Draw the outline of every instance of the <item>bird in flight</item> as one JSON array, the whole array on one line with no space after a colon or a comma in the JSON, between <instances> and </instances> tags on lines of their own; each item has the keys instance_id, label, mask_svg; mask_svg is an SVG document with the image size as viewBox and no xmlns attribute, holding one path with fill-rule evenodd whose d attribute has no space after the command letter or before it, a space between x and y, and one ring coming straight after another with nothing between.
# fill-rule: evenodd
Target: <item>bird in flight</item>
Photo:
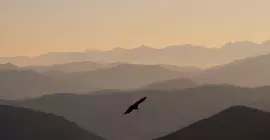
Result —
<instances>
[{"instance_id":1,"label":"bird in flight","mask_svg":"<svg viewBox=\"0 0 270 140\"><path fill-rule=\"evenodd\" d=\"M129 114L130 113L134 110L137 110L138 112L139 108L138 107L141 102L142 104L143 100L144 102L147 97L144 97L142 98L129 107L123 115Z\"/></svg>"}]
</instances>

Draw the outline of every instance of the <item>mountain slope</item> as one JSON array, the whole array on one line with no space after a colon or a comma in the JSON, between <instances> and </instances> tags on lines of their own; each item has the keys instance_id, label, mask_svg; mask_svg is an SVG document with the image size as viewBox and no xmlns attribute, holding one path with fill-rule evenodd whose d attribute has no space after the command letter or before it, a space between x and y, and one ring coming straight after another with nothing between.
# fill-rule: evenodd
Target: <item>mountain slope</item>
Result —
<instances>
[{"instance_id":1,"label":"mountain slope","mask_svg":"<svg viewBox=\"0 0 270 140\"><path fill-rule=\"evenodd\" d=\"M55 89L54 87L57 83L49 77L42 75L32 71L14 70L7 70L5 71L0 71L0 94L3 98L16 97L21 97L29 95L33 95L40 94L53 91L56 91L56 87Z\"/></svg>"},{"instance_id":2,"label":"mountain slope","mask_svg":"<svg viewBox=\"0 0 270 140\"><path fill-rule=\"evenodd\" d=\"M91 71L83 72L64 73L60 72L40 73L28 70L4 70L0 71L0 92L1 98L5 99L14 97L15 98L29 96L37 96L45 94L68 92L71 93L81 93L90 92L95 90L118 89L124 90L129 89L134 89L157 82L168 80L176 78L182 78L190 75L197 74L197 72L187 70L179 68L178 70L167 69L161 66L155 65L144 65L122 64L112 64L111 63L112 67L95 70Z\"/></svg>"},{"instance_id":3,"label":"mountain slope","mask_svg":"<svg viewBox=\"0 0 270 140\"><path fill-rule=\"evenodd\" d=\"M270 58L270 54L266 55L263 55L259 56L240 60L224 65L218 66L208 69L203 72L201 72L199 76L198 76L193 79L194 81L198 81L202 83L228 83L240 86L248 86L252 87L259 86L270 85L270 78L269 74L270 68L269 64Z\"/></svg>"},{"instance_id":4,"label":"mountain slope","mask_svg":"<svg viewBox=\"0 0 270 140\"><path fill-rule=\"evenodd\" d=\"M46 66L31 66L23 67L23 69L27 69L35 71L44 73L45 72L55 71L66 72L81 72L95 70L105 67L103 64L87 61L83 61L81 62L74 62L62 64L58 64Z\"/></svg>"},{"instance_id":5,"label":"mountain slope","mask_svg":"<svg viewBox=\"0 0 270 140\"><path fill-rule=\"evenodd\" d=\"M25 100L13 103L13 105L29 108L62 116L69 120L77 123L78 125L107 139L114 140L148 140L168 134L180 128L183 128L193 123L202 119L213 115L231 106L238 105L245 105L254 107L268 111L270 111L270 95L269 97L270 87L254 88L244 88L227 85L204 85L199 87L170 91L154 91L148 90L126 91L101 91L95 94L84 95L58 94L44 96L40 98ZM124 116L121 115L127 108L130 104L144 96L148 97L146 101L140 105L140 111L131 113L130 115Z\"/></svg>"},{"instance_id":6,"label":"mountain slope","mask_svg":"<svg viewBox=\"0 0 270 140\"><path fill-rule=\"evenodd\" d=\"M156 83L151 84L143 88L143 89L150 90L175 90L179 89L190 88L198 86L196 83L188 79L172 79L174 80L169 80Z\"/></svg>"},{"instance_id":7,"label":"mountain slope","mask_svg":"<svg viewBox=\"0 0 270 140\"><path fill-rule=\"evenodd\" d=\"M228 139L233 140L266 140L270 139L270 113L261 111L256 109L249 108L242 106L234 106L223 111L218 114L211 117L195 123L183 129L177 131L162 138L156 140L177 140L181 139L188 140L228 140Z\"/></svg>"},{"instance_id":8,"label":"mountain slope","mask_svg":"<svg viewBox=\"0 0 270 140\"><path fill-rule=\"evenodd\" d=\"M7 64L0 64L0 71L3 70L18 70L19 68L19 67L15 65L10 63L5 63Z\"/></svg>"},{"instance_id":9,"label":"mountain slope","mask_svg":"<svg viewBox=\"0 0 270 140\"><path fill-rule=\"evenodd\" d=\"M81 87L75 84L73 83L75 83L72 79L65 81L58 77L53 77L35 72L34 71L24 70L2 70L4 71L0 71L0 95L2 99L14 99L29 97L33 97L40 96L45 94L49 94L61 92L69 92L80 91ZM91 92L91 88L87 88L90 90Z\"/></svg>"},{"instance_id":10,"label":"mountain slope","mask_svg":"<svg viewBox=\"0 0 270 140\"><path fill-rule=\"evenodd\" d=\"M173 79L176 78L180 78L188 76L193 74L193 72L180 72L166 69L166 68L156 65L142 65L126 64L122 64L120 65L106 69L102 69L88 72L80 73L75 73L70 75L66 75L66 77L63 77L64 81L74 80L75 81L79 84L81 84L81 87L90 87L88 86L98 89L134 89L156 82Z\"/></svg>"},{"instance_id":11,"label":"mountain slope","mask_svg":"<svg viewBox=\"0 0 270 140\"><path fill-rule=\"evenodd\" d=\"M0 139L7 140L105 140L102 138L94 135L80 128L74 123L69 122L62 117L58 117L53 115L22 108L17 108L10 106L6 106L0 105L0 131L1 131L0 135Z\"/></svg>"},{"instance_id":12,"label":"mountain slope","mask_svg":"<svg viewBox=\"0 0 270 140\"><path fill-rule=\"evenodd\" d=\"M108 51L96 51L74 52L58 52L43 54L32 58L28 57L2 58L0 58L0 63L5 63L9 62L18 65L46 65L66 63L83 61L104 62L124 62L136 64L162 64L182 66L194 66L202 68L207 68L216 65L225 64L231 62L231 61L270 53L269 41L259 44L247 41L238 41L240 42L227 43L223 46L218 48L211 48L200 46L187 44L170 46L166 47L162 49L157 49L146 46L139 46L138 48L130 49L126 49L118 48Z\"/></svg>"}]
</instances>

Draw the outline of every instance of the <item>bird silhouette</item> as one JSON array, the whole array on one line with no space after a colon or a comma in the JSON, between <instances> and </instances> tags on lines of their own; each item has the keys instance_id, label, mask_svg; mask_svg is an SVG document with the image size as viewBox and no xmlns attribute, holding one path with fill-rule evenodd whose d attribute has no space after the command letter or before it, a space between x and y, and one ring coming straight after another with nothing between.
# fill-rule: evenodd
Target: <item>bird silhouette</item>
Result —
<instances>
[{"instance_id":1,"label":"bird silhouette","mask_svg":"<svg viewBox=\"0 0 270 140\"><path fill-rule=\"evenodd\" d=\"M130 113L134 110L139 110L138 105L139 107L139 104L143 102L143 100L144 102L147 97L144 97L142 98L129 107L123 115L129 114Z\"/></svg>"}]
</instances>

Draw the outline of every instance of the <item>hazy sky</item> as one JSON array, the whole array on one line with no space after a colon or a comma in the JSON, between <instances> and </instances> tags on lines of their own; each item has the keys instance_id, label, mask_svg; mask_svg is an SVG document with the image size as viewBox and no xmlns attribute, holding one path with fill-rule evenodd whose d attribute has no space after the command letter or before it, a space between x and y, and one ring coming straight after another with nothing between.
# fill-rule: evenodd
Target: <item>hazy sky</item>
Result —
<instances>
[{"instance_id":1,"label":"hazy sky","mask_svg":"<svg viewBox=\"0 0 270 140\"><path fill-rule=\"evenodd\" d=\"M31 55L37 55L44 52L61 51L83 51L87 49L98 49L107 50L115 47L132 48L142 44L148 45L153 47L162 48L169 45L188 44L192 44L203 45L209 47L218 47L229 41L237 41L248 40L260 43L260 42L270 39L270 13L270 0L0 0L0 56Z\"/></svg>"}]
</instances>

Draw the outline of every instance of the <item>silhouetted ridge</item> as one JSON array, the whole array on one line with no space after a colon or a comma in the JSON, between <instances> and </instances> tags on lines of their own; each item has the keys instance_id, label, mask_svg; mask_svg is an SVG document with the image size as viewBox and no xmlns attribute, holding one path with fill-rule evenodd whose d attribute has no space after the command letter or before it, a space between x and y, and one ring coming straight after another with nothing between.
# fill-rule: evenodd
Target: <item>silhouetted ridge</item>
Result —
<instances>
[{"instance_id":1,"label":"silhouetted ridge","mask_svg":"<svg viewBox=\"0 0 270 140\"><path fill-rule=\"evenodd\" d=\"M270 69L269 62L270 58L270 54L266 54L268 55L262 55L254 57L247 58L245 59L241 59L225 65L220 65L206 70L199 75L193 79L192 80L202 83L228 83L233 84L239 86L255 87L258 86L270 85L270 77L268 73L269 73Z\"/></svg>"},{"instance_id":2,"label":"silhouetted ridge","mask_svg":"<svg viewBox=\"0 0 270 140\"><path fill-rule=\"evenodd\" d=\"M145 87L144 89L153 90L172 90L188 88L196 87L197 85L196 83L188 79L182 78L181 79L177 79L169 80L161 82L151 84Z\"/></svg>"},{"instance_id":3,"label":"silhouetted ridge","mask_svg":"<svg viewBox=\"0 0 270 140\"><path fill-rule=\"evenodd\" d=\"M21 67L24 69L28 69L43 73L54 71L62 72L66 73L71 72L82 72L94 70L100 69L104 67L105 67L105 65L98 63L90 61L82 61L78 62L73 62L61 64L57 64L45 66L33 66Z\"/></svg>"},{"instance_id":4,"label":"silhouetted ridge","mask_svg":"<svg viewBox=\"0 0 270 140\"><path fill-rule=\"evenodd\" d=\"M249 108L244 106L233 106L207 119L202 120L191 125L185 128L179 130L162 138L157 140L229 140L227 139L234 140L270 140L270 113L261 111L256 109Z\"/></svg>"},{"instance_id":5,"label":"silhouetted ridge","mask_svg":"<svg viewBox=\"0 0 270 140\"><path fill-rule=\"evenodd\" d=\"M119 90L126 89L136 89L153 83L176 78L180 78L192 75L197 72L189 69L176 67L172 68L166 68L162 66L156 65L138 65L117 63L111 64L97 70L83 71L83 65L86 68L91 68L92 62L77 62L68 64L58 65L43 67L38 68L33 71L27 70L7 70L0 70L0 97L6 99L23 98L27 96L32 97L47 94L63 92L74 93L81 93L107 89L115 89ZM68 68L64 72L63 68ZM70 72L73 71L77 71L77 70L81 72ZM49 70L57 70L53 72ZM40 72L47 72L46 74Z\"/></svg>"},{"instance_id":6,"label":"silhouetted ridge","mask_svg":"<svg viewBox=\"0 0 270 140\"><path fill-rule=\"evenodd\" d=\"M0 139L3 140L105 140L102 138L94 135L82 129L75 124L68 121L62 117L58 117L53 115L40 112L33 111L29 109L21 108L17 108L10 106L6 106L0 105Z\"/></svg>"},{"instance_id":7,"label":"silhouetted ridge","mask_svg":"<svg viewBox=\"0 0 270 140\"><path fill-rule=\"evenodd\" d=\"M198 87L171 91L167 90L160 91L156 90L146 90L124 91L110 90L100 91L86 95L59 94L47 95L42 97L18 102L19 101L14 101L13 105L24 107L45 112L52 113L59 116L63 116L70 121L73 121L81 127L109 140L149 140L169 134L179 129L184 128L193 123L212 116L225 109L235 105L243 105L257 108L266 111L270 111L270 95L270 86L259 88L248 88L229 85L202 85ZM144 96L147 96L149 100L142 104L142 108L139 112L133 113L124 117L119 117L127 108L132 103ZM4 100L3 104L11 104Z\"/></svg>"},{"instance_id":8,"label":"silhouetted ridge","mask_svg":"<svg viewBox=\"0 0 270 140\"><path fill-rule=\"evenodd\" d=\"M143 45L136 48L130 49L124 49L118 48L108 51L102 51L90 50L83 52L58 52L42 54L40 56L32 57L16 57L0 58L0 63L4 63L9 62L13 63L17 65L45 65L66 63L82 61L105 62L124 62L136 64L167 64L181 66L195 66L203 68L213 67L214 65L225 64L235 60L270 53L269 42L265 42L261 44L257 44L252 42L246 41L237 41L239 42L227 43L222 47L213 49L213 48L206 47L197 45L186 44L180 45L175 45L158 49L154 47L150 47Z\"/></svg>"},{"instance_id":9,"label":"silhouetted ridge","mask_svg":"<svg viewBox=\"0 0 270 140\"><path fill-rule=\"evenodd\" d=\"M15 70L19 69L19 67L11 63L6 63L4 64L0 64L0 70Z\"/></svg>"}]
</instances>

